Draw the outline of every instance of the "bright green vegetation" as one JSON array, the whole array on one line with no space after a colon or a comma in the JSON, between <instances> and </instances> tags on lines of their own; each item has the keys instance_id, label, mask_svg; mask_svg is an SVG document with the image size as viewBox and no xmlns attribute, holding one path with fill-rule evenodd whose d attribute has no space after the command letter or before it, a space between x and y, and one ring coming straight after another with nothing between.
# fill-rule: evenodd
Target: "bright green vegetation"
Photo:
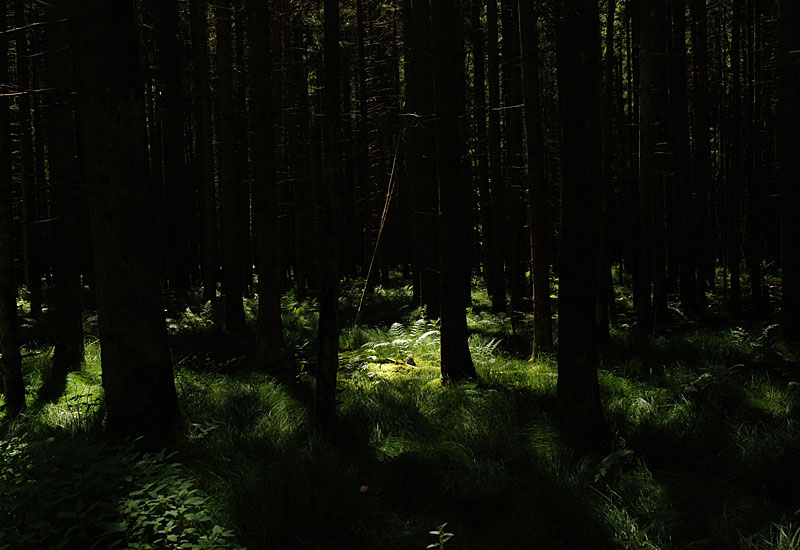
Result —
<instances>
[{"instance_id":1,"label":"bright green vegetation","mask_svg":"<svg viewBox=\"0 0 800 550\"><path fill-rule=\"evenodd\" d=\"M50 350L35 323L25 329L31 343L25 361L29 414L0 433L0 549L33 548L468 548L661 549L693 548L800 549L800 393L798 355L769 319L736 324L682 322L643 340L622 323L604 354L600 383L612 439L604 449L578 453L558 428L555 357L531 363L526 356L527 324L489 313L485 294L476 291L469 316L470 346L479 376L478 382L442 386L438 366L438 326L410 305L410 288L377 288L370 297L362 326L346 326L341 334L340 419L331 442L321 439L312 429L315 303L284 297L288 371L276 378L252 369L252 334L227 336L213 324L220 313L212 306L183 305L169 320L183 422L181 437L171 450L145 454L130 442L116 443L101 439L103 407L98 343L89 340L84 368L53 390L48 379ZM342 299L343 319L352 318L359 292L353 287ZM630 305L620 300L621 322Z\"/></svg>"}]
</instances>

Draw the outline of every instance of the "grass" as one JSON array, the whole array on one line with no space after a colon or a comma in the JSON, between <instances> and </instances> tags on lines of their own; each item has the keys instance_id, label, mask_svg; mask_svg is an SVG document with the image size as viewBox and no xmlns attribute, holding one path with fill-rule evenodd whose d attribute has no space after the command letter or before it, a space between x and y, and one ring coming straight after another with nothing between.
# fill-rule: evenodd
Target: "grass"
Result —
<instances>
[{"instance_id":1,"label":"grass","mask_svg":"<svg viewBox=\"0 0 800 550\"><path fill-rule=\"evenodd\" d=\"M769 319L707 323L684 319L645 339L623 325L615 328L600 371L601 395L613 438L602 452L577 454L558 428L556 392L557 366L552 356L529 362L529 326L504 314L491 314L485 292L476 288L468 318L470 348L479 376L476 382L440 384L438 323L411 305L411 287L375 288L368 297L363 324L351 323L361 290L354 284L343 289L338 421L331 441L320 438L311 426L316 303L286 295L283 304L288 373L276 378L252 369L252 330L229 336L219 328L220 311L212 304L175 307L169 321L183 423L182 434L169 454L142 456L129 444L114 445L99 438L104 415L98 343L90 338L82 371L70 374L58 395L46 395L51 351L45 342L30 346L25 362L29 413L3 429L1 490L17 499L0 511L0 547L50 547L51 539L36 540L36 533L71 530L65 548L77 548L89 539L132 548L202 547L219 548L423 548L441 541L432 531L451 533L445 548L591 548L642 549L703 548L784 549L800 547L800 464L798 354ZM48 489L58 496L59 509L41 505L32 489ZM91 477L87 496L105 505L90 511L79 487ZM66 464L98 463L90 475ZM621 318L631 307L621 293ZM191 538L173 539L189 528ZM112 531L123 524L137 531Z\"/></svg>"}]
</instances>

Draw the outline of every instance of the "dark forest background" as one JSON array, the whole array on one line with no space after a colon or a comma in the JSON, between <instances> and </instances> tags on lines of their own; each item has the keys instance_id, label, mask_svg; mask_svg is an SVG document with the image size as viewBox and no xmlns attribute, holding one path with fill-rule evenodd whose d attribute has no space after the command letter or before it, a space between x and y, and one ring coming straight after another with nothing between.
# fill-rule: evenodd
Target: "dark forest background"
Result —
<instances>
[{"instance_id":1,"label":"dark forest background","mask_svg":"<svg viewBox=\"0 0 800 550\"><path fill-rule=\"evenodd\" d=\"M1 466L8 505L0 505L0 548L34 547L80 548L89 540L135 548L314 547L493 547L540 539L545 547L685 548L800 548L797 416L800 262L800 7L795 0L469 0L42 0L0 0L0 240ZM69 491L81 485L66 465L85 461L98 467L84 479L99 508ZM52 511L25 488L35 484L60 496Z\"/></svg>"}]
</instances>

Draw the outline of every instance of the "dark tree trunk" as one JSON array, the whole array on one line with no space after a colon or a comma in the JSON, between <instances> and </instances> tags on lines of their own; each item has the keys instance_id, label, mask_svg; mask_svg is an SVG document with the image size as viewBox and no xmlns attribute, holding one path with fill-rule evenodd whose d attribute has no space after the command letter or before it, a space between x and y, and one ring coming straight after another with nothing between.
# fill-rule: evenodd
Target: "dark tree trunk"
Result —
<instances>
[{"instance_id":1,"label":"dark tree trunk","mask_svg":"<svg viewBox=\"0 0 800 550\"><path fill-rule=\"evenodd\" d=\"M487 0L487 44L488 66L489 110L488 146L490 174L490 187L489 214L492 220L492 246L487 268L494 274L490 277L492 285L488 290L494 313L506 310L506 290L504 270L504 253L506 236L504 218L505 188L503 178L501 158L500 109L500 80L498 42L497 0Z\"/></svg>"},{"instance_id":2,"label":"dark tree trunk","mask_svg":"<svg viewBox=\"0 0 800 550\"><path fill-rule=\"evenodd\" d=\"M693 161L695 190L697 195L695 212L697 225L694 243L697 262L697 292L701 302L705 303L705 292L714 285L714 263L713 244L711 238L710 212L711 160L709 126L707 15L706 0L691 0L692 30L694 121L694 146Z\"/></svg>"},{"instance_id":3,"label":"dark tree trunk","mask_svg":"<svg viewBox=\"0 0 800 550\"><path fill-rule=\"evenodd\" d=\"M540 96L538 19L534 12L534 7L530 0L519 0L518 5L519 24L522 50L522 67L525 101L525 117L527 144L527 162L528 194L530 206L530 228L533 311L533 332L532 355L535 359L541 352L549 353L553 351L552 326L550 299L548 244L550 230L549 225L547 203L547 193L544 164L544 148L541 119L541 100Z\"/></svg>"},{"instance_id":4,"label":"dark tree trunk","mask_svg":"<svg viewBox=\"0 0 800 550\"><path fill-rule=\"evenodd\" d=\"M476 376L467 341L466 313L461 282L466 268L467 251L463 236L463 221L466 211L464 184L460 167L461 162L459 146L459 116L463 115L459 110L456 99L458 92L458 71L463 70L459 65L460 60L457 29L459 13L456 0L435 0L431 5L434 64L436 78L435 87L437 131L436 154L439 189L439 262L441 273L441 371L444 380L457 380Z\"/></svg>"},{"instance_id":5,"label":"dark tree trunk","mask_svg":"<svg viewBox=\"0 0 800 550\"><path fill-rule=\"evenodd\" d=\"M340 53L339 5L337 0L324 0L324 36L323 40L324 62L323 73L324 95L324 155L318 261L320 268L318 355L315 413L315 423L323 433L329 433L336 416L336 387L338 368L338 242L336 213L341 182L340 165L341 146L339 135L340 95L339 91Z\"/></svg>"},{"instance_id":6,"label":"dark tree trunk","mask_svg":"<svg viewBox=\"0 0 800 550\"><path fill-rule=\"evenodd\" d=\"M191 30L193 57L193 67L195 131L195 151L196 171L200 181L200 199L201 251L203 294L203 301L215 300L219 268L217 236L216 196L214 178L213 142L210 91L210 76L208 49L208 39L207 0L194 0L189 3L190 9Z\"/></svg>"},{"instance_id":7,"label":"dark tree trunk","mask_svg":"<svg viewBox=\"0 0 800 550\"><path fill-rule=\"evenodd\" d=\"M654 325L663 322L666 312L666 284L664 208L664 185L666 148L667 144L665 111L667 104L666 59L665 6L655 3L641 5L640 84L640 155L639 178L640 220L639 255L639 289L636 306L640 329L650 331ZM653 290L652 302L650 296L651 283Z\"/></svg>"},{"instance_id":8,"label":"dark tree trunk","mask_svg":"<svg viewBox=\"0 0 800 550\"><path fill-rule=\"evenodd\" d=\"M800 339L800 215L800 136L797 130L800 126L800 35L797 31L800 26L800 4L793 0L780 0L780 36L779 145L783 198L782 202L783 274L783 294L782 317L784 329L793 339Z\"/></svg>"},{"instance_id":9,"label":"dark tree trunk","mask_svg":"<svg viewBox=\"0 0 800 550\"><path fill-rule=\"evenodd\" d=\"M506 150L506 162L508 187L506 196L505 211L508 216L509 231L506 237L506 257L512 313L522 312L526 309L524 301L526 295L525 282L525 275L530 248L527 240L524 184L523 179L523 143L521 66L519 27L517 20L517 6L515 0L500 0L501 11L502 35L502 75L504 110L504 123Z\"/></svg>"},{"instance_id":10,"label":"dark tree trunk","mask_svg":"<svg viewBox=\"0 0 800 550\"><path fill-rule=\"evenodd\" d=\"M21 367L20 341L16 302L17 292L15 281L14 265L12 159L12 147L10 117L10 98L0 96L0 355L0 373L3 383L2 387L5 399L6 418L14 418L25 410L25 388ZM8 82L8 40L3 36L0 40L0 82ZM5 0L0 0L0 13L4 15L7 6ZM5 17L0 17L0 31L4 31L6 23Z\"/></svg>"},{"instance_id":11,"label":"dark tree trunk","mask_svg":"<svg viewBox=\"0 0 800 550\"><path fill-rule=\"evenodd\" d=\"M222 206L222 255L223 267L222 276L226 326L228 330L235 331L241 328L245 322L243 303L243 287L240 236L240 209L241 181L237 180L235 148L233 90L232 41L231 24L232 11L230 0L219 0L216 5L218 118L219 168L219 182Z\"/></svg>"},{"instance_id":12,"label":"dark tree trunk","mask_svg":"<svg viewBox=\"0 0 800 550\"><path fill-rule=\"evenodd\" d=\"M79 101L86 151L93 243L97 280L97 297L104 386L110 433L122 436L144 436L147 443L157 447L172 435L177 418L178 407L160 292L159 272L152 224L156 191L146 172L144 109L133 2L109 2L102 0L87 0L75 5L73 35L79 45L80 89Z\"/></svg>"},{"instance_id":13,"label":"dark tree trunk","mask_svg":"<svg viewBox=\"0 0 800 550\"><path fill-rule=\"evenodd\" d=\"M727 208L728 222L727 262L730 272L730 286L729 307L732 314L737 315L741 313L741 286L742 218L741 214L742 192L742 173L744 166L742 156L741 71L741 22L742 0L732 0L733 12L730 51L731 73L730 100L729 157L730 165Z\"/></svg>"},{"instance_id":14,"label":"dark tree trunk","mask_svg":"<svg viewBox=\"0 0 800 550\"><path fill-rule=\"evenodd\" d=\"M190 283L189 245L189 217L188 190L186 174L183 106L185 101L182 82L183 68L181 50L178 43L179 17L177 0L149 0L152 7L158 53L159 75L162 83L163 125L163 145L164 191L167 207L167 228L168 238L166 247L169 285L176 295L182 297L189 291Z\"/></svg>"},{"instance_id":15,"label":"dark tree trunk","mask_svg":"<svg viewBox=\"0 0 800 550\"><path fill-rule=\"evenodd\" d=\"M680 275L679 286L681 303L684 308L691 311L697 309L697 292L694 248L696 235L692 218L694 192L690 171L691 156L690 152L687 81L688 77L686 55L686 0L671 0L671 13L673 25L670 83L670 100L675 166L679 198L679 217Z\"/></svg>"},{"instance_id":16,"label":"dark tree trunk","mask_svg":"<svg viewBox=\"0 0 800 550\"><path fill-rule=\"evenodd\" d=\"M65 20L70 18L69 3L65 0L55 0L47 6L47 18L51 25L48 29L48 48L47 65L49 85L57 90L48 108L46 128L48 139L49 162L52 204L52 214L55 219L52 234L54 255L56 325L56 340L54 356L54 365L57 372L64 373L79 369L84 350L81 298L81 275L80 270L81 246L79 213L81 203L86 199L82 196L74 119L74 106L70 95L74 89L73 78L73 53L70 47L70 34L69 25Z\"/></svg>"},{"instance_id":17,"label":"dark tree trunk","mask_svg":"<svg viewBox=\"0 0 800 550\"><path fill-rule=\"evenodd\" d=\"M440 275L438 249L438 192L436 174L436 159L431 144L435 143L434 94L434 71L431 46L430 4L428 0L412 0L412 56L413 76L412 80L415 117L409 129L409 159L411 163L412 195L412 245L415 276L418 280L420 305L426 307L428 316L434 318L440 317Z\"/></svg>"},{"instance_id":18,"label":"dark tree trunk","mask_svg":"<svg viewBox=\"0 0 800 550\"><path fill-rule=\"evenodd\" d=\"M272 102L272 68L270 48L270 21L268 3L264 0L247 0L250 22L250 46L249 59L254 93L251 104L251 111L254 122L254 176L254 217L256 232L259 300L257 342L257 362L263 369L275 370L281 367L282 346L280 246L277 210L277 188L275 179L273 113Z\"/></svg>"},{"instance_id":19,"label":"dark tree trunk","mask_svg":"<svg viewBox=\"0 0 800 550\"><path fill-rule=\"evenodd\" d=\"M18 99L18 115L21 180L22 184L22 235L24 258L25 283L32 315L40 315L42 310L42 285L39 259L37 226L35 224L37 213L36 175L34 169L34 162L30 94L28 93L31 88L30 67L30 54L26 28L25 5L24 0L15 0L14 22L17 28L16 39L17 75L16 82L19 89L24 92Z\"/></svg>"},{"instance_id":20,"label":"dark tree trunk","mask_svg":"<svg viewBox=\"0 0 800 550\"><path fill-rule=\"evenodd\" d=\"M493 248L493 220L491 214L491 201L489 187L489 174L487 132L486 99L486 70L484 36L481 19L483 0L471 0L471 14L473 58L474 69L473 74L473 85L475 128L475 165L478 184L480 215L482 230L481 240L482 244L482 260L484 280L488 291L495 288L497 283L492 279L496 275L490 264L494 253Z\"/></svg>"},{"instance_id":21,"label":"dark tree trunk","mask_svg":"<svg viewBox=\"0 0 800 550\"><path fill-rule=\"evenodd\" d=\"M597 246L597 197L601 177L600 62L600 44L598 4L593 0L564 0L564 38L559 56L560 90L563 134L562 155L562 192L559 309L558 395L567 424L582 438L591 436L602 423L602 414L597 373L598 359L595 317Z\"/></svg>"}]
</instances>

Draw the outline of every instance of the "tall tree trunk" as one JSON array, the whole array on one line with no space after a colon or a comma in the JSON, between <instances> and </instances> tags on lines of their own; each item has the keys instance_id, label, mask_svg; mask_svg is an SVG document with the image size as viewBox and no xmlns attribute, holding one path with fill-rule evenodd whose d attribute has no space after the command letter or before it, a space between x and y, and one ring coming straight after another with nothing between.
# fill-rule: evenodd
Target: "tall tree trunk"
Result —
<instances>
[{"instance_id":1,"label":"tall tree trunk","mask_svg":"<svg viewBox=\"0 0 800 550\"><path fill-rule=\"evenodd\" d=\"M639 177L640 213L639 271L640 285L637 301L637 311L640 328L645 331L651 330L654 325L663 321L666 310L665 239L664 226L664 163L668 141L665 132L666 84L666 45L665 20L666 12L662 4L651 3L641 5L640 84L640 154ZM649 299L651 282L653 286L653 300Z\"/></svg>"},{"instance_id":2,"label":"tall tree trunk","mask_svg":"<svg viewBox=\"0 0 800 550\"><path fill-rule=\"evenodd\" d=\"M525 117L527 144L527 164L528 192L530 211L531 272L533 305L533 332L532 355L535 359L542 352L549 353L553 351L552 326L550 299L548 244L550 230L548 217L547 196L544 161L544 148L541 119L541 100L540 96L538 19L530 0L518 0L519 25L522 51L522 68L525 103Z\"/></svg>"},{"instance_id":3,"label":"tall tree trunk","mask_svg":"<svg viewBox=\"0 0 800 550\"><path fill-rule=\"evenodd\" d=\"M459 147L459 117L463 116L456 99L458 92L458 72L461 71L458 40L458 3L454 0L435 0L431 5L434 63L436 79L435 86L437 129L436 154L439 189L439 262L441 273L441 366L442 376L445 381L474 377L475 369L471 358L467 340L466 310L463 298L462 283L467 263L467 250L464 242L463 221L466 212L465 195L465 184L462 180L461 161Z\"/></svg>"},{"instance_id":4,"label":"tall tree trunk","mask_svg":"<svg viewBox=\"0 0 800 550\"><path fill-rule=\"evenodd\" d=\"M158 262L152 224L156 191L146 171L144 112L141 75L133 2L88 0L74 4L73 35L79 45L80 89L79 103L85 139L93 240L97 280L97 296L104 386L110 433L122 436L143 436L149 445L160 446L171 436L177 419L178 407L161 299Z\"/></svg>"},{"instance_id":5,"label":"tall tree trunk","mask_svg":"<svg viewBox=\"0 0 800 550\"><path fill-rule=\"evenodd\" d=\"M240 208L241 182L237 178L236 168L234 120L232 42L231 24L232 10L230 0L219 0L216 6L218 107L219 181L222 205L222 240L223 284L222 289L224 298L226 326L228 330L235 331L241 328L245 323L240 237Z\"/></svg>"},{"instance_id":6,"label":"tall tree trunk","mask_svg":"<svg viewBox=\"0 0 800 550\"><path fill-rule=\"evenodd\" d=\"M195 139L196 171L200 180L201 255L202 265L203 301L215 300L219 269L217 234L216 196L214 179L213 134L210 93L210 76L208 49L209 36L208 27L207 0L193 0L189 3L190 13L193 60L193 75L195 99Z\"/></svg>"},{"instance_id":7,"label":"tall tree trunk","mask_svg":"<svg viewBox=\"0 0 800 550\"><path fill-rule=\"evenodd\" d=\"M338 342L339 338L338 313L338 243L336 214L341 181L340 166L341 146L339 135L340 96L339 92L340 54L339 4L337 0L324 0L324 32L323 43L324 61L323 74L324 96L324 146L322 194L318 261L320 265L319 318L318 341L318 358L316 388L315 423L323 433L329 433L336 416L336 385L338 369Z\"/></svg>"},{"instance_id":8,"label":"tall tree trunk","mask_svg":"<svg viewBox=\"0 0 800 550\"><path fill-rule=\"evenodd\" d=\"M167 207L167 229L168 237L166 245L169 285L178 297L183 297L190 289L189 242L188 232L189 224L188 189L186 176L183 108L184 100L182 77L183 72L182 59L178 41L179 17L177 0L150 0L153 16L158 54L159 76L163 87L161 92L163 108L163 141L164 191Z\"/></svg>"},{"instance_id":9,"label":"tall tree trunk","mask_svg":"<svg viewBox=\"0 0 800 550\"><path fill-rule=\"evenodd\" d=\"M36 175L34 169L34 163L30 92L31 87L30 68L30 51L27 34L25 11L25 1L15 0L15 15L14 19L16 27L17 86L23 92L18 101L18 117L20 141L19 145L21 157L20 161L22 188L22 234L24 258L25 285L32 315L40 315L42 310L42 286L38 247L37 228L35 224L37 217Z\"/></svg>"},{"instance_id":10,"label":"tall tree trunk","mask_svg":"<svg viewBox=\"0 0 800 550\"><path fill-rule=\"evenodd\" d=\"M697 309L697 290L695 270L695 256L694 251L696 235L692 218L694 189L692 183L690 171L691 160L688 109L686 45L686 0L671 0L671 15L673 24L670 84L670 102L675 165L679 195L680 251L680 277L679 286L681 303L684 308L691 311Z\"/></svg>"},{"instance_id":11,"label":"tall tree trunk","mask_svg":"<svg viewBox=\"0 0 800 550\"><path fill-rule=\"evenodd\" d=\"M80 266L81 252L80 223L80 204L85 199L81 196L80 174L77 154L74 106L71 96L74 89L73 76L73 52L70 46L70 34L68 20L70 16L68 0L54 0L48 4L46 15L49 22L47 66L49 85L57 91L48 108L46 128L48 143L50 180L52 192L52 212L55 222L52 233L54 258L56 325L56 339L54 357L54 365L57 372L64 373L79 369L84 353Z\"/></svg>"},{"instance_id":12,"label":"tall tree trunk","mask_svg":"<svg viewBox=\"0 0 800 550\"><path fill-rule=\"evenodd\" d=\"M783 289L782 319L785 331L794 339L800 339L800 215L800 136L797 131L800 126L800 35L797 31L800 26L800 5L793 0L781 0L779 29L780 43L779 138L782 189Z\"/></svg>"},{"instance_id":13,"label":"tall tree trunk","mask_svg":"<svg viewBox=\"0 0 800 550\"><path fill-rule=\"evenodd\" d=\"M490 264L493 253L493 237L494 228L491 213L491 201L489 187L489 173L487 135L486 96L486 70L484 36L481 19L483 0L471 0L471 14L473 58L473 85L475 128L475 161L478 186L482 233L481 237L482 247L482 260L484 279L488 292L492 292L497 283L492 279L496 275Z\"/></svg>"},{"instance_id":14,"label":"tall tree trunk","mask_svg":"<svg viewBox=\"0 0 800 550\"><path fill-rule=\"evenodd\" d=\"M597 203L601 172L600 42L598 4L593 0L564 0L564 37L559 60L560 84L559 89L563 132L562 156L561 231L559 306L558 397L568 425L581 437L590 437L601 423L602 417L597 371L598 357L595 317L597 246Z\"/></svg>"},{"instance_id":15,"label":"tall tree trunk","mask_svg":"<svg viewBox=\"0 0 800 550\"><path fill-rule=\"evenodd\" d=\"M12 157L12 146L10 116L10 98L0 96L0 372L5 400L6 418L14 418L25 410L25 388L21 367L20 342L16 300L17 296L14 267ZM0 82L8 82L8 38L0 35ZM5 14L7 0L0 0L0 13ZM5 31L6 17L0 17L0 31Z\"/></svg>"},{"instance_id":16,"label":"tall tree trunk","mask_svg":"<svg viewBox=\"0 0 800 550\"><path fill-rule=\"evenodd\" d=\"M487 0L487 44L488 66L489 110L488 150L490 173L490 189L489 212L494 230L491 236L492 240L491 255L488 260L488 268L493 274L490 278L493 282L488 291L494 313L506 310L506 290L504 270L505 228L504 218L505 186L503 179L501 155L500 111L500 87L498 39L497 0Z\"/></svg>"},{"instance_id":17,"label":"tall tree trunk","mask_svg":"<svg viewBox=\"0 0 800 550\"><path fill-rule=\"evenodd\" d=\"M254 188L254 218L256 230L259 308L258 312L257 359L259 365L268 370L275 370L281 367L281 350L282 344L280 244L277 210L277 186L275 181L272 91L272 68L270 48L270 15L267 0L247 0L250 23L250 44L249 61L254 93L251 104L255 135L254 164L255 171Z\"/></svg>"},{"instance_id":18,"label":"tall tree trunk","mask_svg":"<svg viewBox=\"0 0 800 550\"><path fill-rule=\"evenodd\" d=\"M695 216L697 221L695 248L697 263L697 290L700 301L705 303L705 292L713 285L714 275L713 245L711 241L710 210L711 163L709 123L708 76L707 9L705 0L691 0L692 32L694 122L693 133L694 137L693 174L696 196Z\"/></svg>"},{"instance_id":19,"label":"tall tree trunk","mask_svg":"<svg viewBox=\"0 0 800 550\"><path fill-rule=\"evenodd\" d=\"M526 294L525 283L525 275L530 248L527 242L527 233L524 227L526 219L523 176L523 129L521 113L522 97L519 25L517 21L517 8L515 0L500 0L502 32L502 66L504 113L504 125L506 144L506 158L508 187L506 197L505 210L509 217L510 232L506 237L506 257L512 313L525 311L524 299Z\"/></svg>"},{"instance_id":20,"label":"tall tree trunk","mask_svg":"<svg viewBox=\"0 0 800 550\"><path fill-rule=\"evenodd\" d=\"M430 4L428 0L412 0L413 33L412 37L413 93L416 118L409 129L410 159L412 163L412 236L415 270L415 275L418 279L420 305L426 307L429 318L440 317L440 273L438 252L439 228L438 214L439 202L436 174L436 157L430 145L435 143L435 127L434 70L431 47Z\"/></svg>"},{"instance_id":21,"label":"tall tree trunk","mask_svg":"<svg viewBox=\"0 0 800 550\"><path fill-rule=\"evenodd\" d=\"M742 0L733 0L732 5L733 11L730 52L731 74L730 101L730 143L729 147L730 177L728 184L728 239L727 256L730 273L730 288L729 307L732 314L737 315L741 313L741 284L742 218L741 214L742 192L742 173L744 166L742 157L741 70L741 22Z\"/></svg>"}]
</instances>

